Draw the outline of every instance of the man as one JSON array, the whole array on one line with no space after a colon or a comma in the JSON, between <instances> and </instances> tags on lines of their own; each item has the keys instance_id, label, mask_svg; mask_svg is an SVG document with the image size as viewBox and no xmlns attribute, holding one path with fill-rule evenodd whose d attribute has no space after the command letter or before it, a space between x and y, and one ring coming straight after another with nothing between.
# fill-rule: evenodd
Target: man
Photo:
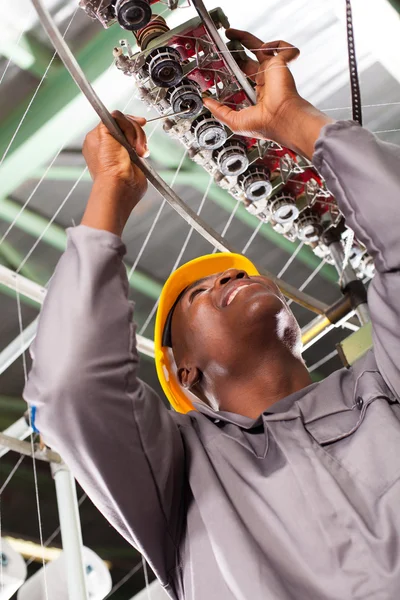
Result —
<instances>
[{"instance_id":1,"label":"man","mask_svg":"<svg viewBox=\"0 0 400 600\"><path fill-rule=\"evenodd\" d=\"M169 399L180 412L168 411L152 389L138 379L138 361L126 276L122 261L124 249L120 237L129 214L147 189L144 175L130 163L127 153L100 124L85 140L84 154L94 181L82 225L70 230L68 247L56 270L43 310L33 352L34 363L25 392L26 400L37 407L37 424L48 444L60 452L99 509L130 543L143 552L171 598L183 600L280 600L395 599L400 593L400 374L398 364L400 348L400 225L400 149L382 142L353 122L333 122L299 96L287 64L298 52L284 42L272 42L256 52L259 63L247 62L242 68L257 81L258 105L236 113L210 99L205 103L217 117L235 131L280 142L311 158L327 182L350 226L375 259L377 274L369 287L369 304L374 332L374 349L351 369L336 372L322 382L312 384L300 354L298 325L278 289L241 256L213 255L183 267L165 285L156 324L156 359L160 378ZM147 152L142 119L115 115L121 127L141 156ZM261 48L262 42L248 33L230 31L249 48Z\"/></svg>"}]
</instances>

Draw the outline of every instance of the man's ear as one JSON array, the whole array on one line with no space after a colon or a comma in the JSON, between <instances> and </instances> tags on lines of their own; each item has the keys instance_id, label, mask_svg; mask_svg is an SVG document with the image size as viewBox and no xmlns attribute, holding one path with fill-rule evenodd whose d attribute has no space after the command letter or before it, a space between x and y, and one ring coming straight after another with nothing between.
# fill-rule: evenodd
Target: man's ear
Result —
<instances>
[{"instance_id":1,"label":"man's ear","mask_svg":"<svg viewBox=\"0 0 400 600\"><path fill-rule=\"evenodd\" d=\"M197 367L187 366L178 368L177 374L179 382L182 386L187 389L191 389L195 385L200 382L201 378L201 372Z\"/></svg>"}]
</instances>

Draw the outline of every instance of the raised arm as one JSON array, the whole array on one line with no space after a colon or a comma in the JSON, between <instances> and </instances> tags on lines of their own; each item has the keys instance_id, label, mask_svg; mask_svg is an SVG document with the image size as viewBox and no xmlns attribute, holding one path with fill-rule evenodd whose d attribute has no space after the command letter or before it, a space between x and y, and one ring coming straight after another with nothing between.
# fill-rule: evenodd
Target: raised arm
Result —
<instances>
[{"instance_id":1,"label":"raised arm","mask_svg":"<svg viewBox=\"0 0 400 600\"><path fill-rule=\"evenodd\" d=\"M381 141L373 134L351 121L334 122L299 96L288 63L298 55L298 51L287 43L281 41L265 44L257 38L246 32L230 30L228 36L239 39L248 49L258 49L256 53L257 61L248 60L242 66L243 70L255 79L258 102L255 106L237 112L212 100L204 100L208 107L215 115L234 131L265 139L272 139L290 148L312 160L324 178L328 187L333 194L349 225L374 258L377 273L370 285L368 297L374 336L374 350L379 369L392 391L400 398L400 148Z\"/></svg>"},{"instance_id":2,"label":"raised arm","mask_svg":"<svg viewBox=\"0 0 400 600\"><path fill-rule=\"evenodd\" d=\"M168 585L168 575L176 566L176 548L180 525L180 504L183 493L183 449L179 430L170 413L155 393L138 378L138 361L132 317L133 307L128 300L128 282L122 261L125 249L119 236L131 211L145 192L146 181L141 172L131 165L126 152L101 125L88 135L84 147L84 154L94 181L93 188L81 226L69 230L67 249L57 267L41 314L38 332L33 348L33 365L24 394L25 399L36 408L36 424L48 444L59 451L80 483L100 510L128 541L144 553L162 582ZM145 136L139 125L117 114L120 125L141 154L145 153Z\"/></svg>"}]
</instances>

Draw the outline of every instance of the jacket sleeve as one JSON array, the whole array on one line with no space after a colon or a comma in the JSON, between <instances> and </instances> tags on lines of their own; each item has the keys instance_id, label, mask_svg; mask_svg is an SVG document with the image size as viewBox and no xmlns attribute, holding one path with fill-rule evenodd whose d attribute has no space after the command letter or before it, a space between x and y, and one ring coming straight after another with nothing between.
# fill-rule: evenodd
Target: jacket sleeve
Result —
<instances>
[{"instance_id":1,"label":"jacket sleeve","mask_svg":"<svg viewBox=\"0 0 400 600\"><path fill-rule=\"evenodd\" d=\"M395 394L400 398L400 193L400 147L381 141L369 131L352 122L338 122L325 126L316 144L313 162L325 179L328 187L333 194L349 225L354 231L356 236L366 247L374 259L376 269L376 273L369 287L368 300L373 328L374 350L379 369L386 382Z\"/></svg>"},{"instance_id":2,"label":"jacket sleeve","mask_svg":"<svg viewBox=\"0 0 400 600\"><path fill-rule=\"evenodd\" d=\"M57 267L41 313L37 336L32 349L33 364L24 393L25 400L36 409L36 424L46 443L59 452L79 482L99 509L117 530L133 545L145 554L149 562L163 584L168 584L168 572L176 566L176 547L179 530L180 500L182 495L184 455L180 433L172 414L165 408L157 394L137 377L138 357L135 341L135 327L132 322L133 305L128 301L128 283L122 259L125 249L120 239L111 233L80 226L69 231L67 249Z\"/></svg>"}]
</instances>

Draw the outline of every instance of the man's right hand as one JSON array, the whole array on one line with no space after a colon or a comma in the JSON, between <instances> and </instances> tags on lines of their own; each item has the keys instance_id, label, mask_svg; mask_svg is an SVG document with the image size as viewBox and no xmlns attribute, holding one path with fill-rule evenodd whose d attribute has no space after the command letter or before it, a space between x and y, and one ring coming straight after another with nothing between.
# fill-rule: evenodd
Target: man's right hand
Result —
<instances>
[{"instance_id":1,"label":"man's right hand","mask_svg":"<svg viewBox=\"0 0 400 600\"><path fill-rule=\"evenodd\" d=\"M120 236L133 209L144 195L147 189L147 180L140 168L132 163L127 150L112 136L104 125L100 123L86 137L83 148L83 153L94 183L82 221L82 224L90 227L108 231ZM125 135L128 141L140 156L144 157L148 154L145 131L141 128L146 122L145 118L124 116L120 111L114 111L112 115Z\"/></svg>"},{"instance_id":2,"label":"man's right hand","mask_svg":"<svg viewBox=\"0 0 400 600\"><path fill-rule=\"evenodd\" d=\"M147 181L141 170L131 162L128 152L111 134L103 123L99 123L93 130L88 133L85 139L82 151L94 183L98 180L109 183L122 184L131 189L136 197L142 197L147 188ZM148 155L146 135L142 128L146 122L146 118L126 116L119 111L113 111L112 115L131 145L142 158Z\"/></svg>"},{"instance_id":3,"label":"man's right hand","mask_svg":"<svg viewBox=\"0 0 400 600\"><path fill-rule=\"evenodd\" d=\"M210 98L205 98L204 103L217 119L226 125L235 133L246 136L272 140L307 156L311 157L316 139L322 126L330 122L330 119L318 111L298 94L294 78L287 65L299 56L299 50L287 42L279 41L264 43L257 37L245 31L230 29L226 33L228 37L239 41L256 56L257 61L249 59L240 64L241 69L256 83L257 104L253 106L237 111ZM309 128L306 132L303 123Z\"/></svg>"}]
</instances>

